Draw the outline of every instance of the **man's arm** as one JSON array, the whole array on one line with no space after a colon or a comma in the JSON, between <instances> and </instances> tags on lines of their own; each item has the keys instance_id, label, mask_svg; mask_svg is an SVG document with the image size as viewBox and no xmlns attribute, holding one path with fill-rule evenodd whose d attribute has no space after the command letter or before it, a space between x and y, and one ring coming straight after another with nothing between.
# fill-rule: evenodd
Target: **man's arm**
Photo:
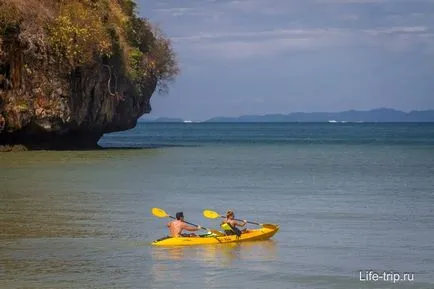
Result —
<instances>
[{"instance_id":1,"label":"man's arm","mask_svg":"<svg viewBox=\"0 0 434 289\"><path fill-rule=\"evenodd\" d=\"M248 222L244 220L241 224L241 222L234 221L235 225L242 227L244 227L247 223Z\"/></svg>"},{"instance_id":2,"label":"man's arm","mask_svg":"<svg viewBox=\"0 0 434 289\"><path fill-rule=\"evenodd\" d=\"M196 227L187 225L188 224L183 223L182 229L184 229L188 231L197 231L201 228L200 226Z\"/></svg>"}]
</instances>

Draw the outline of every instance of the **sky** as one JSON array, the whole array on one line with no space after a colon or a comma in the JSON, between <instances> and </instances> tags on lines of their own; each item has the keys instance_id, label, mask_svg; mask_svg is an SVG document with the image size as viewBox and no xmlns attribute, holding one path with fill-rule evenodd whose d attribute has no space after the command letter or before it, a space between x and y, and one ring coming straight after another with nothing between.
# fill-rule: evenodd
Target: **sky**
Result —
<instances>
[{"instance_id":1,"label":"sky","mask_svg":"<svg viewBox=\"0 0 434 289\"><path fill-rule=\"evenodd\" d=\"M152 111L147 117L173 117L196 121L205 120L215 116L235 116L239 115L326 111L331 112L351 109L364 110L385 107L406 111L425 109L434 109L434 0L200 0L138 0L138 13L160 27L171 40L180 65L181 72L170 86L167 94L154 93L151 100Z\"/></svg>"}]
</instances>

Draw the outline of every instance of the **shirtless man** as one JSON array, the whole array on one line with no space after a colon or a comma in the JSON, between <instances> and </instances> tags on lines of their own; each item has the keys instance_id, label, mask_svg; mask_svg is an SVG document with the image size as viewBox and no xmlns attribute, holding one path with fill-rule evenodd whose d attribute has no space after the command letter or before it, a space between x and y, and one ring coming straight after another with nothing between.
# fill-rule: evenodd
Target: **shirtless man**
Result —
<instances>
[{"instance_id":1,"label":"shirtless man","mask_svg":"<svg viewBox=\"0 0 434 289\"><path fill-rule=\"evenodd\" d=\"M196 227L187 225L184 221L184 217L183 212L177 212L176 215L176 220L172 221L167 224L168 229L169 227L170 236L173 237L187 237L195 236L197 235L193 233L191 234L186 234L182 233L183 230L192 231L197 231L202 228L201 227L201 226Z\"/></svg>"}]
</instances>

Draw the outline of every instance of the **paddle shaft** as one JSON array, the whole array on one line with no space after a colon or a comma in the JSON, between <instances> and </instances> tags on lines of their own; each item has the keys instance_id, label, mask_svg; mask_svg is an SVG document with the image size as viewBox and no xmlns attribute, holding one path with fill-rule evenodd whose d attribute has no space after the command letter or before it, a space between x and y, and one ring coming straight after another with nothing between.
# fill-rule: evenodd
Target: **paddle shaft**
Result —
<instances>
[{"instance_id":1,"label":"paddle shaft","mask_svg":"<svg viewBox=\"0 0 434 289\"><path fill-rule=\"evenodd\" d=\"M261 224L256 222L248 221L246 221L248 223L258 225L260 226ZM244 220L237 219L233 219L239 221L244 221Z\"/></svg>"},{"instance_id":2,"label":"paddle shaft","mask_svg":"<svg viewBox=\"0 0 434 289\"><path fill-rule=\"evenodd\" d=\"M248 223L257 225L262 227L275 229L276 227L277 229L276 225L272 224L261 224L256 222L246 221ZM239 221L245 221L243 220L237 219L233 219ZM223 217L224 219L224 216L220 216Z\"/></svg>"},{"instance_id":3,"label":"paddle shaft","mask_svg":"<svg viewBox=\"0 0 434 289\"><path fill-rule=\"evenodd\" d=\"M261 224L256 222L249 221L245 221L248 223L253 224L260 226L261 226ZM233 220L240 221L244 222L244 220L239 219L235 219ZM221 216L223 218L227 218L225 216Z\"/></svg>"},{"instance_id":4,"label":"paddle shaft","mask_svg":"<svg viewBox=\"0 0 434 289\"><path fill-rule=\"evenodd\" d=\"M185 221L183 221L183 222L193 226L198 227L198 225ZM210 230L206 228L201 226L201 230L202 229L209 231L210 231ZM175 219L177 218L174 217L169 215L170 218Z\"/></svg>"}]
</instances>

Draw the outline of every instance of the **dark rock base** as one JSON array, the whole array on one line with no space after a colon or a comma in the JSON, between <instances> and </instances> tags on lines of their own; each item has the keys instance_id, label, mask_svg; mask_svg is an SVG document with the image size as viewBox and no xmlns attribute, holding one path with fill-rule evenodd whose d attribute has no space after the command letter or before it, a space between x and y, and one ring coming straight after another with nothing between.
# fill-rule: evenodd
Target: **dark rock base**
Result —
<instances>
[{"instance_id":1,"label":"dark rock base","mask_svg":"<svg viewBox=\"0 0 434 289\"><path fill-rule=\"evenodd\" d=\"M4 134L0 134L0 151L45 150L94 150L100 148L97 143L103 134L99 132L70 132L65 134L49 133L41 133L32 135L16 132L17 133Z\"/></svg>"}]
</instances>

